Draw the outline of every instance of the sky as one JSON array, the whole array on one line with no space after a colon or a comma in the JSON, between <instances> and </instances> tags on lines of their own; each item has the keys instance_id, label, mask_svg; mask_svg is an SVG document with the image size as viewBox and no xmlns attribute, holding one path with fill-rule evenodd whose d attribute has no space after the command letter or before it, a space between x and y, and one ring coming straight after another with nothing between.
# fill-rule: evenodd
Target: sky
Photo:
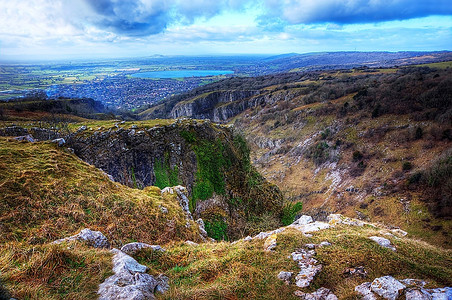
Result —
<instances>
[{"instance_id":1,"label":"sky","mask_svg":"<svg viewBox=\"0 0 452 300\"><path fill-rule=\"evenodd\" d=\"M452 0L446 0L0 0L0 59L47 59L133 57L156 55L198 55L302 53L332 51L429 51L452 50Z\"/></svg>"}]
</instances>

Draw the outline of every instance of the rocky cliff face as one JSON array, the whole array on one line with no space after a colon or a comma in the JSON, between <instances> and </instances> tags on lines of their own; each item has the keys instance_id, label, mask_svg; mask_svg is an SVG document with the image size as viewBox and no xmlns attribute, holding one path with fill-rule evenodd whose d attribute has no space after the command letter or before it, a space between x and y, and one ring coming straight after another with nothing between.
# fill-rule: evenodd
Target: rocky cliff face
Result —
<instances>
[{"instance_id":1,"label":"rocky cliff face","mask_svg":"<svg viewBox=\"0 0 452 300\"><path fill-rule=\"evenodd\" d=\"M163 188L171 186L182 185L186 187L190 196L190 209L196 219L203 217L208 234L217 239L235 239L245 234L279 225L282 216L283 200L282 194L276 186L269 183L260 175L250 163L248 148L244 139L235 135L229 127L215 124L208 121L186 120L162 120L156 121L130 123L118 122L95 122L69 130L69 134L63 134L44 129L29 129L14 127L0 130L0 135L15 136L36 135L38 140L57 139L58 145L70 148L78 157L104 171L115 181L128 186L141 189L153 185Z\"/></svg>"},{"instance_id":2,"label":"rocky cliff face","mask_svg":"<svg viewBox=\"0 0 452 300\"><path fill-rule=\"evenodd\" d=\"M216 91L203 94L179 103L173 108L170 114L170 118L188 117L200 119L209 119L216 122L224 121L238 114L248 107L248 103L242 101L259 94L259 91L249 90L251 91Z\"/></svg>"}]
</instances>

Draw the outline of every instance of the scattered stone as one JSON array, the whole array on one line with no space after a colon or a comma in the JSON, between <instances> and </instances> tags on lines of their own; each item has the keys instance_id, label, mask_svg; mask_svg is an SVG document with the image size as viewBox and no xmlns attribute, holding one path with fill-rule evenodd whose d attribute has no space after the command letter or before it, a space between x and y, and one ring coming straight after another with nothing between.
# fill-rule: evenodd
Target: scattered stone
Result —
<instances>
[{"instance_id":1,"label":"scattered stone","mask_svg":"<svg viewBox=\"0 0 452 300\"><path fill-rule=\"evenodd\" d=\"M30 142L32 143L36 141L33 137L32 135L28 134L27 135L19 136L15 137L14 139L18 141L23 141Z\"/></svg>"},{"instance_id":2,"label":"scattered stone","mask_svg":"<svg viewBox=\"0 0 452 300\"><path fill-rule=\"evenodd\" d=\"M369 237L369 238L377 243L381 246L393 250L391 251L396 251L396 248L392 245L391 244L390 240L387 239L382 237L374 236Z\"/></svg>"},{"instance_id":3,"label":"scattered stone","mask_svg":"<svg viewBox=\"0 0 452 300\"><path fill-rule=\"evenodd\" d=\"M278 279L283 280L287 285L290 284L291 279L293 275L293 272L290 272L282 271L277 275Z\"/></svg>"},{"instance_id":4,"label":"scattered stone","mask_svg":"<svg viewBox=\"0 0 452 300\"><path fill-rule=\"evenodd\" d=\"M295 291L294 294L302 299L309 300L338 300L337 296L332 293L329 289L323 287L312 293L305 293L301 291Z\"/></svg>"},{"instance_id":5,"label":"scattered stone","mask_svg":"<svg viewBox=\"0 0 452 300\"><path fill-rule=\"evenodd\" d=\"M371 284L370 282L366 282L362 284L355 287L355 291L361 295L362 295L362 300L375 300L377 299L374 293L372 292L371 288Z\"/></svg>"},{"instance_id":6,"label":"scattered stone","mask_svg":"<svg viewBox=\"0 0 452 300\"><path fill-rule=\"evenodd\" d=\"M320 247L325 247L333 245L331 243L327 241L324 241L320 243L319 246Z\"/></svg>"},{"instance_id":7,"label":"scattered stone","mask_svg":"<svg viewBox=\"0 0 452 300\"><path fill-rule=\"evenodd\" d=\"M146 248L150 248L154 251L158 251L162 252L166 251L165 249L158 245L150 245L145 243L137 242L133 242L125 245L121 248L121 251L129 255L133 255L137 253L140 250Z\"/></svg>"},{"instance_id":8,"label":"scattered stone","mask_svg":"<svg viewBox=\"0 0 452 300\"><path fill-rule=\"evenodd\" d=\"M252 237L250 236L245 237L243 240L246 241L251 241L252 239Z\"/></svg>"},{"instance_id":9,"label":"scattered stone","mask_svg":"<svg viewBox=\"0 0 452 300\"><path fill-rule=\"evenodd\" d=\"M297 229L298 230L304 233L308 233L317 231L330 228L330 226L328 223L316 221L315 222L306 224L304 225L299 225L293 224L288 226L288 227Z\"/></svg>"},{"instance_id":10,"label":"scattered stone","mask_svg":"<svg viewBox=\"0 0 452 300\"><path fill-rule=\"evenodd\" d=\"M58 138L56 139L55 139L50 142L55 143L60 147L63 146L66 142L64 138Z\"/></svg>"},{"instance_id":11,"label":"scattered stone","mask_svg":"<svg viewBox=\"0 0 452 300\"><path fill-rule=\"evenodd\" d=\"M380 296L386 299L393 300L397 299L402 291L407 287L391 276L382 276L384 277L376 278L371 284L371 290Z\"/></svg>"},{"instance_id":12,"label":"scattered stone","mask_svg":"<svg viewBox=\"0 0 452 300\"><path fill-rule=\"evenodd\" d=\"M161 205L159 205L159 207L162 213L167 214L168 213L168 209L165 207Z\"/></svg>"},{"instance_id":13,"label":"scattered stone","mask_svg":"<svg viewBox=\"0 0 452 300\"><path fill-rule=\"evenodd\" d=\"M106 279L99 287L98 294L100 300L112 300L129 299L134 300L155 299L154 294L155 291L163 292L168 289L168 280L166 276L159 276L157 279L150 275L145 273L147 271L147 267L138 263L137 261L130 256L117 249L110 250L114 253L113 262L113 271L115 274Z\"/></svg>"},{"instance_id":14,"label":"scattered stone","mask_svg":"<svg viewBox=\"0 0 452 300\"><path fill-rule=\"evenodd\" d=\"M309 249L313 249L317 246L315 244L309 243L310 244L306 244L305 247Z\"/></svg>"},{"instance_id":15,"label":"scattered stone","mask_svg":"<svg viewBox=\"0 0 452 300\"><path fill-rule=\"evenodd\" d=\"M277 234L273 234L268 237L267 238L264 243L264 250L267 251L272 251L277 245Z\"/></svg>"},{"instance_id":16,"label":"scattered stone","mask_svg":"<svg viewBox=\"0 0 452 300\"><path fill-rule=\"evenodd\" d=\"M364 222L360 220L349 218L344 216L340 214L330 214L327 218L329 224L333 226L339 224L343 224L353 226L358 226L371 225L371 224Z\"/></svg>"},{"instance_id":17,"label":"scattered stone","mask_svg":"<svg viewBox=\"0 0 452 300\"><path fill-rule=\"evenodd\" d=\"M391 232L393 232L395 234L403 237L407 235L408 234L407 232L400 229L392 229Z\"/></svg>"},{"instance_id":18,"label":"scattered stone","mask_svg":"<svg viewBox=\"0 0 452 300\"><path fill-rule=\"evenodd\" d=\"M309 286L312 281L317 273L322 269L322 265L316 265L318 261L313 258L315 254L315 250L307 250L301 249L291 253L292 259L297 262L301 270L295 277L295 284L299 287L303 288Z\"/></svg>"},{"instance_id":19,"label":"scattered stone","mask_svg":"<svg viewBox=\"0 0 452 300\"><path fill-rule=\"evenodd\" d=\"M313 220L311 216L305 215L303 215L295 221L294 220L293 225L305 225L313 222Z\"/></svg>"},{"instance_id":20,"label":"scattered stone","mask_svg":"<svg viewBox=\"0 0 452 300\"><path fill-rule=\"evenodd\" d=\"M199 244L189 240L188 240L184 242L186 245L193 246L198 246Z\"/></svg>"},{"instance_id":21,"label":"scattered stone","mask_svg":"<svg viewBox=\"0 0 452 300\"><path fill-rule=\"evenodd\" d=\"M367 282L355 287L355 291L362 295L364 300L377 300L377 294L383 298L392 300L397 298L404 293L407 300L422 300L426 299L433 300L447 300L452 299L452 288L448 287L431 289L424 289L425 281L416 279L409 279L397 280L390 276L384 276L374 280L373 283Z\"/></svg>"},{"instance_id":22,"label":"scattered stone","mask_svg":"<svg viewBox=\"0 0 452 300\"><path fill-rule=\"evenodd\" d=\"M432 299L432 296L426 290L417 288L407 288L405 292L405 299L408 300L428 300Z\"/></svg>"},{"instance_id":23,"label":"scattered stone","mask_svg":"<svg viewBox=\"0 0 452 300\"><path fill-rule=\"evenodd\" d=\"M138 126L134 124L134 125L131 126L131 129L137 129L138 127Z\"/></svg>"},{"instance_id":24,"label":"scattered stone","mask_svg":"<svg viewBox=\"0 0 452 300\"><path fill-rule=\"evenodd\" d=\"M110 248L110 245L106 237L99 231L93 231L87 228L82 230L77 234L73 236L57 240L52 243L59 244L63 242L77 240L85 242L89 245L96 248Z\"/></svg>"},{"instance_id":25,"label":"scattered stone","mask_svg":"<svg viewBox=\"0 0 452 300\"><path fill-rule=\"evenodd\" d=\"M344 275L348 277L351 276L358 276L363 278L367 277L367 273L362 265L357 267L351 268L346 268L343 272Z\"/></svg>"},{"instance_id":26,"label":"scattered stone","mask_svg":"<svg viewBox=\"0 0 452 300\"><path fill-rule=\"evenodd\" d=\"M79 132L84 131L88 128L84 125L80 127L79 127L76 132Z\"/></svg>"}]
</instances>

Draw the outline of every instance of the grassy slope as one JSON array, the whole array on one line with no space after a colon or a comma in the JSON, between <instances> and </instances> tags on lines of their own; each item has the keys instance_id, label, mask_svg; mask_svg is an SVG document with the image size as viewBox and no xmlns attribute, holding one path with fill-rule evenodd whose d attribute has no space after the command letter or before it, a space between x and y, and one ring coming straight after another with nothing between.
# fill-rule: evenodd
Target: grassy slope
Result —
<instances>
[{"instance_id":1,"label":"grassy slope","mask_svg":"<svg viewBox=\"0 0 452 300\"><path fill-rule=\"evenodd\" d=\"M452 146L449 140L438 137L451 126L431 120L415 120L412 114L387 114L374 118L370 117L372 110L368 112L352 110L356 103L353 98L357 93L351 93L335 99L305 104L309 99L305 96L293 97L291 85L288 85L286 101L280 101L275 105L248 110L230 121L242 129L250 142L252 149L252 159L260 172L269 180L277 184L289 199L303 200L305 211L315 212L320 208L324 210L338 212L355 217L358 211L372 220L400 227L421 238L451 248L452 221L445 219L437 219L428 209L429 193L423 193L420 185L407 185L408 179L417 172L427 170L438 156ZM319 153L307 157L305 149L294 156L291 150L309 140L308 146L325 142L329 144L329 152L337 141L341 142L336 157L323 160L314 158ZM284 139L283 146L268 159L261 159L272 150L265 147L261 148L258 143L261 138L275 140ZM292 84L319 86L326 84L333 78L353 78L354 73L338 73L329 73L317 82L301 82ZM359 160L353 160L354 151L362 152L363 158ZM421 138L415 139L415 132L418 127L424 132ZM349 108L344 116L338 113L347 102ZM280 86L272 86L273 94L282 92ZM411 163L412 170L402 170L405 162ZM347 192L346 189L352 186L360 192ZM357 165L362 160L365 167ZM324 94L330 90L323 88ZM382 193L373 193L376 189Z\"/></svg>"},{"instance_id":2,"label":"grassy slope","mask_svg":"<svg viewBox=\"0 0 452 300\"><path fill-rule=\"evenodd\" d=\"M95 250L79 245L69 245L71 250L62 245L49 245L51 241L71 235L86 227L102 231L115 247L133 241L161 244L176 240L198 240L197 225L193 222L190 228L185 227L186 219L174 195L161 197L159 188L151 187L141 190L137 190L112 182L99 170L83 162L72 154L50 143L27 143L1 137L0 142L0 244L0 279L17 299L96 299L97 286L111 273L111 254L105 250ZM166 207L169 212L163 215L158 205Z\"/></svg>"},{"instance_id":3,"label":"grassy slope","mask_svg":"<svg viewBox=\"0 0 452 300\"><path fill-rule=\"evenodd\" d=\"M276 277L280 271L290 271L297 274L299 270L295 262L288 257L295 249L304 247L305 243L318 243L327 240L333 244L329 247L318 248L316 258L323 265L323 269L316 277L311 286L302 291L313 291L321 287L328 287L341 299L358 299L353 287L363 282L385 275L391 275L399 279L416 278L428 280L430 287L451 286L452 255L451 251L435 247L422 242L406 238L389 238L397 248L396 252L379 246L367 237L382 234L381 230L369 226L363 227L342 226L314 233L312 238L306 237L296 230L288 230L277 235L277 246L274 252L268 253L263 250L263 240L243 241L233 244L223 242L214 244L208 243L194 247L180 243L173 243L165 253L157 254L147 251L143 251L137 255L138 260L150 267L150 274L166 273L170 278L170 292L158 298L166 299L298 299L292 293L298 289L294 284L287 286ZM347 267L363 266L368 273L368 278L347 277L342 273Z\"/></svg>"}]
</instances>

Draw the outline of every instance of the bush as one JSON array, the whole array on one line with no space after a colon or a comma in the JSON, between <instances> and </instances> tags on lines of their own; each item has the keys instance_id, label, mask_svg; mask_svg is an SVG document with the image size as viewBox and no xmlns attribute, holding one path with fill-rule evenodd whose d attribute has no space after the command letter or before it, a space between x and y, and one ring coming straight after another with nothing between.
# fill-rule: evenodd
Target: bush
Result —
<instances>
[{"instance_id":1,"label":"bush","mask_svg":"<svg viewBox=\"0 0 452 300\"><path fill-rule=\"evenodd\" d=\"M353 160L356 161L358 161L362 159L363 158L363 154L359 151L358 152L357 150L353 152L352 157L353 155Z\"/></svg>"},{"instance_id":2,"label":"bush","mask_svg":"<svg viewBox=\"0 0 452 300\"><path fill-rule=\"evenodd\" d=\"M296 216L302 209L303 205L302 206L302 202L298 202L294 203L287 203L285 207L283 208L281 220L282 224L285 226L289 225L293 223Z\"/></svg>"},{"instance_id":3,"label":"bush","mask_svg":"<svg viewBox=\"0 0 452 300\"><path fill-rule=\"evenodd\" d=\"M205 228L209 236L210 237L214 238L216 240L228 240L227 231L227 225L223 218L220 216L214 216L213 218L209 220L205 220Z\"/></svg>"},{"instance_id":4,"label":"bush","mask_svg":"<svg viewBox=\"0 0 452 300\"><path fill-rule=\"evenodd\" d=\"M404 162L402 165L402 170L405 171L411 170L413 167L412 163L410 162Z\"/></svg>"}]
</instances>

